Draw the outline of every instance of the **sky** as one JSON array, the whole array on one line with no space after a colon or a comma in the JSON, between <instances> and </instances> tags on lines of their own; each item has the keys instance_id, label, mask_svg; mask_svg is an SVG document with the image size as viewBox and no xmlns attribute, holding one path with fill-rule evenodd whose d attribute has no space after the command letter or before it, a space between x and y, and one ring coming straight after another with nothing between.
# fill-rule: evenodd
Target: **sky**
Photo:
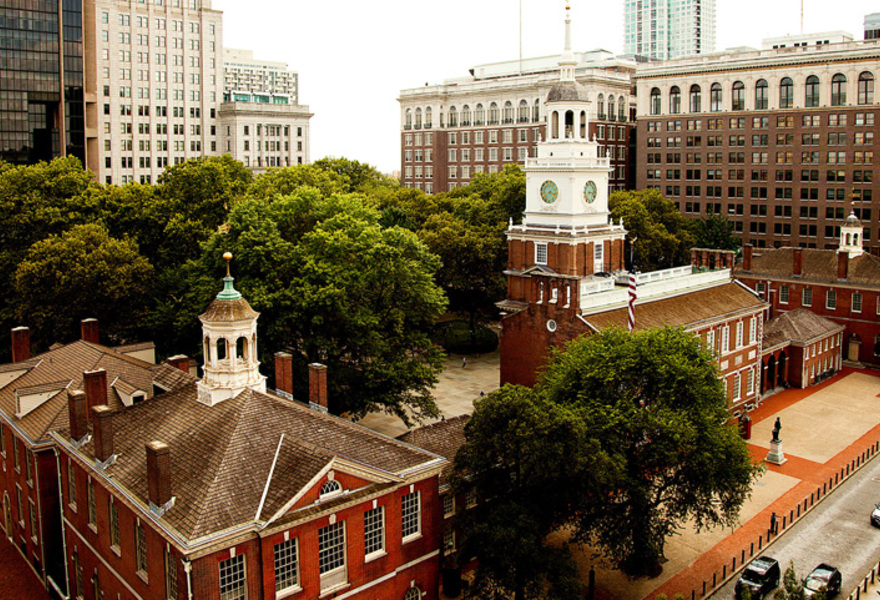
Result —
<instances>
[{"instance_id":1,"label":"sky","mask_svg":"<svg viewBox=\"0 0 880 600\"><path fill-rule=\"evenodd\" d=\"M466 76L474 65L518 59L521 45L523 58L559 54L563 47L565 0L334 0L212 0L212 8L223 11L223 46L253 50L255 59L285 62L299 74L299 101L312 111L311 128L311 160L327 156L344 157L371 164L386 174L400 169L400 113L397 99L401 90ZM716 0L716 28L717 50L739 46L759 47L762 38L800 33L801 0ZM577 52L602 48L618 54L623 52L623 0L572 0L572 47ZM804 32L845 30L862 39L864 15L880 10L875 0L804 0ZM520 36L520 1L522 14L521 41Z\"/></svg>"}]
</instances>

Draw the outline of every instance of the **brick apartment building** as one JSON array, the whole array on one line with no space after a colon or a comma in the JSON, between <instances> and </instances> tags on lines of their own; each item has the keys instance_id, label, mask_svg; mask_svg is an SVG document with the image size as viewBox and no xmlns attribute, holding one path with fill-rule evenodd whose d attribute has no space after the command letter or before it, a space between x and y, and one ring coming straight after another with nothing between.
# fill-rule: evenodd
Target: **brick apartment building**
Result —
<instances>
[{"instance_id":1,"label":"brick apartment building","mask_svg":"<svg viewBox=\"0 0 880 600\"><path fill-rule=\"evenodd\" d=\"M256 321L258 316L226 277L224 288L201 317L205 350L204 377L145 402L116 410L101 406L87 410L83 393L67 390L70 427L51 434L58 446L66 556L72 595L85 598L201 599L302 598L402 599L437 598L440 543L438 480L446 459L326 414L326 369L319 364L310 366L310 406L291 400L291 357L281 352L276 357L277 394L267 394L257 359Z\"/></svg>"},{"instance_id":2,"label":"brick apartment building","mask_svg":"<svg viewBox=\"0 0 880 600\"><path fill-rule=\"evenodd\" d=\"M637 188L655 187L675 202L685 216L726 215L743 241L761 247L836 248L839 231L851 209L863 221L865 246L871 253L880 253L880 213L875 202L875 142L877 98L873 86L880 67L880 40L855 41L838 31L830 35L766 40L764 50L736 49L711 55L641 65L634 77L637 94Z\"/></svg>"}]
</instances>

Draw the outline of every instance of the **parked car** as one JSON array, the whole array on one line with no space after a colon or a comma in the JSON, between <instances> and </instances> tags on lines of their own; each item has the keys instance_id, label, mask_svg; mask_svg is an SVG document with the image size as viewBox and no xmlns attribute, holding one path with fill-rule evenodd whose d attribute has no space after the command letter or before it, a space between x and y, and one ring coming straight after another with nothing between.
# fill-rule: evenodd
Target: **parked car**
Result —
<instances>
[{"instance_id":1,"label":"parked car","mask_svg":"<svg viewBox=\"0 0 880 600\"><path fill-rule=\"evenodd\" d=\"M735 586L735 598L739 600L742 596L743 589L748 587L751 600L761 600L779 585L781 572L779 564L777 560L767 556L761 556L750 563L743 571Z\"/></svg>"},{"instance_id":2,"label":"parked car","mask_svg":"<svg viewBox=\"0 0 880 600\"><path fill-rule=\"evenodd\" d=\"M808 575L804 581L804 592L805 598L809 598L821 591L825 591L825 597L829 598L839 593L841 589L842 576L837 568L822 562Z\"/></svg>"},{"instance_id":3,"label":"parked car","mask_svg":"<svg viewBox=\"0 0 880 600\"><path fill-rule=\"evenodd\" d=\"M880 503L873 509L871 515L871 524L876 527L880 527Z\"/></svg>"}]
</instances>

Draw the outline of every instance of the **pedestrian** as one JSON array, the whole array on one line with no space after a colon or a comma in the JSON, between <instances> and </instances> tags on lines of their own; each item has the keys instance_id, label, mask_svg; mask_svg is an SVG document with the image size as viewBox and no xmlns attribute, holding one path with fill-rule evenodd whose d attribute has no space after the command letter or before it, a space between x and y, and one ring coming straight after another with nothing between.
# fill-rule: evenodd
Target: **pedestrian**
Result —
<instances>
[{"instance_id":1,"label":"pedestrian","mask_svg":"<svg viewBox=\"0 0 880 600\"><path fill-rule=\"evenodd\" d=\"M778 533L778 522L776 512L772 512L770 519L770 533L774 535Z\"/></svg>"},{"instance_id":2,"label":"pedestrian","mask_svg":"<svg viewBox=\"0 0 880 600\"><path fill-rule=\"evenodd\" d=\"M465 368L467 364L466 356L463 356L462 359L462 368Z\"/></svg>"}]
</instances>

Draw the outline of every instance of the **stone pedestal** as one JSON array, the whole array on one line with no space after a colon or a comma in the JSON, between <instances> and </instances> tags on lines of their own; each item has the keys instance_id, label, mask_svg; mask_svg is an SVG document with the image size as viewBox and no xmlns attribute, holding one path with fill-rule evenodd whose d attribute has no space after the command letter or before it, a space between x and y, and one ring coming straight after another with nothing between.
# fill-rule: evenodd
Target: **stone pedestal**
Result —
<instances>
[{"instance_id":1,"label":"stone pedestal","mask_svg":"<svg viewBox=\"0 0 880 600\"><path fill-rule=\"evenodd\" d=\"M771 440L770 450L764 462L777 465L783 465L787 460L784 455L782 445L782 439L778 440Z\"/></svg>"}]
</instances>

